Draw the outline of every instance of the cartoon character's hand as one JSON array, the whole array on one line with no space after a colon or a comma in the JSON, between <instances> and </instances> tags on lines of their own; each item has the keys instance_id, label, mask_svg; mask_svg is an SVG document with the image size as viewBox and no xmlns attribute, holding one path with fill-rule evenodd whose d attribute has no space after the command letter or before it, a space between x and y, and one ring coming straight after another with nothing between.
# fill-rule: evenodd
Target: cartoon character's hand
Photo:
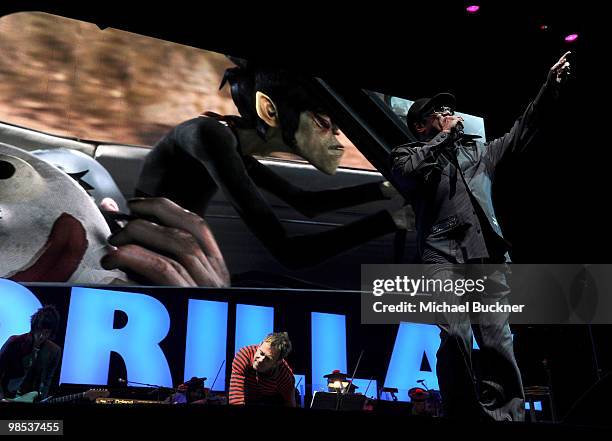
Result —
<instances>
[{"instance_id":1,"label":"cartoon character's hand","mask_svg":"<svg viewBox=\"0 0 612 441\"><path fill-rule=\"evenodd\" d=\"M158 285L230 287L230 276L221 252L206 221L197 215L164 198L134 198L127 203L134 218L109 238L109 244L116 248L101 259L101 266L106 269L120 269L135 279L142 279L149 283Z\"/></svg>"}]
</instances>

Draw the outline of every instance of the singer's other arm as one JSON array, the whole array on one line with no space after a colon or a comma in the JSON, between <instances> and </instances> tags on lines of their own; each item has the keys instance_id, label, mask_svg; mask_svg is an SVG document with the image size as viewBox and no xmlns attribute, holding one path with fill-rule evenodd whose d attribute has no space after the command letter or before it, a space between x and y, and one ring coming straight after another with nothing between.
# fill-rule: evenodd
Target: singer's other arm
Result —
<instances>
[{"instance_id":1,"label":"singer's other arm","mask_svg":"<svg viewBox=\"0 0 612 441\"><path fill-rule=\"evenodd\" d=\"M445 160L442 154L445 150L451 148L462 126L463 118L457 115L452 115L448 112L439 113L433 112L414 124L413 131L422 141L396 147L391 153L390 157L392 174L396 183L401 189L405 196L414 191L419 183L426 183L445 167Z\"/></svg>"}]
</instances>

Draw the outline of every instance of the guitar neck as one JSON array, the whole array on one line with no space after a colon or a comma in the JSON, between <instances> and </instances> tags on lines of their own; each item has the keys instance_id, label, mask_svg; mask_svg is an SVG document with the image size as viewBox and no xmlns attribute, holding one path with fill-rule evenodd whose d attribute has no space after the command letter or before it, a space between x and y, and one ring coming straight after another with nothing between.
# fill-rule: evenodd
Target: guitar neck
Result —
<instances>
[{"instance_id":1,"label":"guitar neck","mask_svg":"<svg viewBox=\"0 0 612 441\"><path fill-rule=\"evenodd\" d=\"M56 398L49 399L44 401L46 403L53 404L67 402L76 400L84 397L86 393L76 393L78 394L74 394Z\"/></svg>"}]
</instances>

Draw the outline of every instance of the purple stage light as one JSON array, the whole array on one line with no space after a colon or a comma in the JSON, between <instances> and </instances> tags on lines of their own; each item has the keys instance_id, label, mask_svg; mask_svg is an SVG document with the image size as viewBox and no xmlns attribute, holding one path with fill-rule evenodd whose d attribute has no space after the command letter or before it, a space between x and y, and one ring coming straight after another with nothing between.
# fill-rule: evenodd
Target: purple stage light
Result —
<instances>
[{"instance_id":1,"label":"purple stage light","mask_svg":"<svg viewBox=\"0 0 612 441\"><path fill-rule=\"evenodd\" d=\"M573 42L578 38L578 34L574 33L566 36L564 40L567 42Z\"/></svg>"},{"instance_id":2,"label":"purple stage light","mask_svg":"<svg viewBox=\"0 0 612 441\"><path fill-rule=\"evenodd\" d=\"M466 10L469 13L475 13L479 11L480 7L481 6L475 5L471 5L467 7Z\"/></svg>"}]
</instances>

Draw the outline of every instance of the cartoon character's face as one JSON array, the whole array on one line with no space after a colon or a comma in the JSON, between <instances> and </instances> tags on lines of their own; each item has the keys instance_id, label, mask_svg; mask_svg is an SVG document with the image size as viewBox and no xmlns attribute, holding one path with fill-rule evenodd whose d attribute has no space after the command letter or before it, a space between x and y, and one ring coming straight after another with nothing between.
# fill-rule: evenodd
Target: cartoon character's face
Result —
<instances>
[{"instance_id":1,"label":"cartoon character's face","mask_svg":"<svg viewBox=\"0 0 612 441\"><path fill-rule=\"evenodd\" d=\"M339 131L328 116L309 111L305 111L300 114L299 126L295 134L295 138L297 143L295 153L307 160L316 168L325 173L331 175L335 174L344 153L344 148L338 139Z\"/></svg>"},{"instance_id":2,"label":"cartoon character's face","mask_svg":"<svg viewBox=\"0 0 612 441\"><path fill-rule=\"evenodd\" d=\"M122 272L103 270L99 261L108 251L106 239L111 233L103 217L88 194L70 177L53 166L18 148L0 143L0 277L22 282L108 283L117 278L126 278Z\"/></svg>"}]
</instances>

